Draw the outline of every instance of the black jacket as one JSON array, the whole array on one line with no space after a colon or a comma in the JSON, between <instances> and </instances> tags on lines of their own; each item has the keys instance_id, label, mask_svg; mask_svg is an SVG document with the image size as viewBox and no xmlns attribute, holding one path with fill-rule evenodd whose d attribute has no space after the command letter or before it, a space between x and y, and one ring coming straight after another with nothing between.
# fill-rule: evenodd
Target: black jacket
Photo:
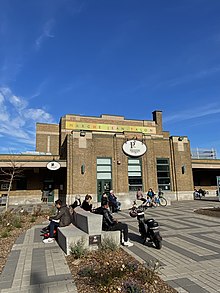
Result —
<instances>
[{"instance_id":1,"label":"black jacket","mask_svg":"<svg viewBox=\"0 0 220 293\"><path fill-rule=\"evenodd\" d=\"M55 216L51 216L49 219L50 221L53 220L60 220L59 225L61 227L68 226L72 221L72 217L70 213L69 209L66 204L64 205L62 205L60 209L59 209L57 214Z\"/></svg>"},{"instance_id":2,"label":"black jacket","mask_svg":"<svg viewBox=\"0 0 220 293\"><path fill-rule=\"evenodd\" d=\"M103 215L102 230L107 231L111 228L110 227L115 225L116 223L113 218L109 210L103 207L101 207L97 208L94 212L94 213Z\"/></svg>"},{"instance_id":3,"label":"black jacket","mask_svg":"<svg viewBox=\"0 0 220 293\"><path fill-rule=\"evenodd\" d=\"M85 210L86 211L91 211L92 209L92 204L90 204L85 200L84 200L81 206L81 208Z\"/></svg>"}]
</instances>

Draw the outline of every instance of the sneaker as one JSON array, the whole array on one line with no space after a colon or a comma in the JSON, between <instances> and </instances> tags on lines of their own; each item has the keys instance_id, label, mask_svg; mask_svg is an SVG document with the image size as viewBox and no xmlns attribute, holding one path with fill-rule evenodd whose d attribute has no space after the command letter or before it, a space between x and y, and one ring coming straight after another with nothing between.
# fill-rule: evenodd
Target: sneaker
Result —
<instances>
[{"instance_id":1,"label":"sneaker","mask_svg":"<svg viewBox=\"0 0 220 293\"><path fill-rule=\"evenodd\" d=\"M124 241L124 246L132 247L134 244L132 242L128 241L126 241L125 243Z\"/></svg>"},{"instance_id":2,"label":"sneaker","mask_svg":"<svg viewBox=\"0 0 220 293\"><path fill-rule=\"evenodd\" d=\"M44 239L43 242L44 243L53 243L54 242L54 238L46 238L48 239Z\"/></svg>"}]
</instances>

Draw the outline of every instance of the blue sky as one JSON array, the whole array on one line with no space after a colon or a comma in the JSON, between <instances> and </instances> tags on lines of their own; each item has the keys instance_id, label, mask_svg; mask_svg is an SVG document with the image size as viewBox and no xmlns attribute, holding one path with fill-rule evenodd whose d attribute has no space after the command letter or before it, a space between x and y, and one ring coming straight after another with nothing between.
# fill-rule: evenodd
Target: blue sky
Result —
<instances>
[{"instance_id":1,"label":"blue sky","mask_svg":"<svg viewBox=\"0 0 220 293\"><path fill-rule=\"evenodd\" d=\"M220 158L220 137L218 128L220 119L220 0L214 0L103 0L0 0L0 153L14 153L35 150L35 130L36 122L58 123L61 116L68 114L77 114L95 116L106 114L122 115L129 119L152 120L152 110L163 110L163 128L173 135L185 135L189 137L192 148L216 148Z\"/></svg>"}]
</instances>

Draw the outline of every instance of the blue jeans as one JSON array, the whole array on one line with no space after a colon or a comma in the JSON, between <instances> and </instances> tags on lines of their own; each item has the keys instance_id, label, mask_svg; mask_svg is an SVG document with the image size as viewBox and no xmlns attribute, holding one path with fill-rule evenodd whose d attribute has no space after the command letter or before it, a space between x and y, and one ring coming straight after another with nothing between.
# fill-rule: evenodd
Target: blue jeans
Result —
<instances>
[{"instance_id":1,"label":"blue jeans","mask_svg":"<svg viewBox=\"0 0 220 293\"><path fill-rule=\"evenodd\" d=\"M54 238L54 229L58 229L56 228L59 227L59 223L52 221L50 221L49 228L49 236L50 238Z\"/></svg>"}]
</instances>

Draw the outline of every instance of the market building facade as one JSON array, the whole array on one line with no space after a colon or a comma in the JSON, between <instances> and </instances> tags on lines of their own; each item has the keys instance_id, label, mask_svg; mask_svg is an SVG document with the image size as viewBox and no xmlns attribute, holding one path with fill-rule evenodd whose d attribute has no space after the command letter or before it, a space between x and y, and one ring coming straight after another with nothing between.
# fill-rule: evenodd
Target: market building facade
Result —
<instances>
[{"instance_id":1,"label":"market building facade","mask_svg":"<svg viewBox=\"0 0 220 293\"><path fill-rule=\"evenodd\" d=\"M153 111L153 120L132 120L126 119L122 116L104 115L97 117L74 115L66 115L61 118L59 124L36 123L36 152L17 155L0 155L0 167L6 169L11 167L13 162L19 165L23 170L23 176L13 181L13 186L10 196L11 203L24 202L40 202L43 191L48 190L48 200L52 202L59 197L69 204L73 202L76 195L92 194L94 202L99 202L103 192L108 192L113 189L123 204L127 207L134 200L137 188L141 188L145 193L151 187L156 193L161 188L169 200L185 200L193 198L194 178L192 165L197 163L196 170L202 173L199 159L195 163L191 158L190 143L187 136L173 136L167 131L163 130L161 111ZM215 160L217 167L214 174L210 175L210 180L218 174L220 169L220 160ZM3 193L2 187L7 186L4 182L1 186L1 193ZM207 171L210 165L206 164ZM208 176L203 174L207 181Z\"/></svg>"}]
</instances>

